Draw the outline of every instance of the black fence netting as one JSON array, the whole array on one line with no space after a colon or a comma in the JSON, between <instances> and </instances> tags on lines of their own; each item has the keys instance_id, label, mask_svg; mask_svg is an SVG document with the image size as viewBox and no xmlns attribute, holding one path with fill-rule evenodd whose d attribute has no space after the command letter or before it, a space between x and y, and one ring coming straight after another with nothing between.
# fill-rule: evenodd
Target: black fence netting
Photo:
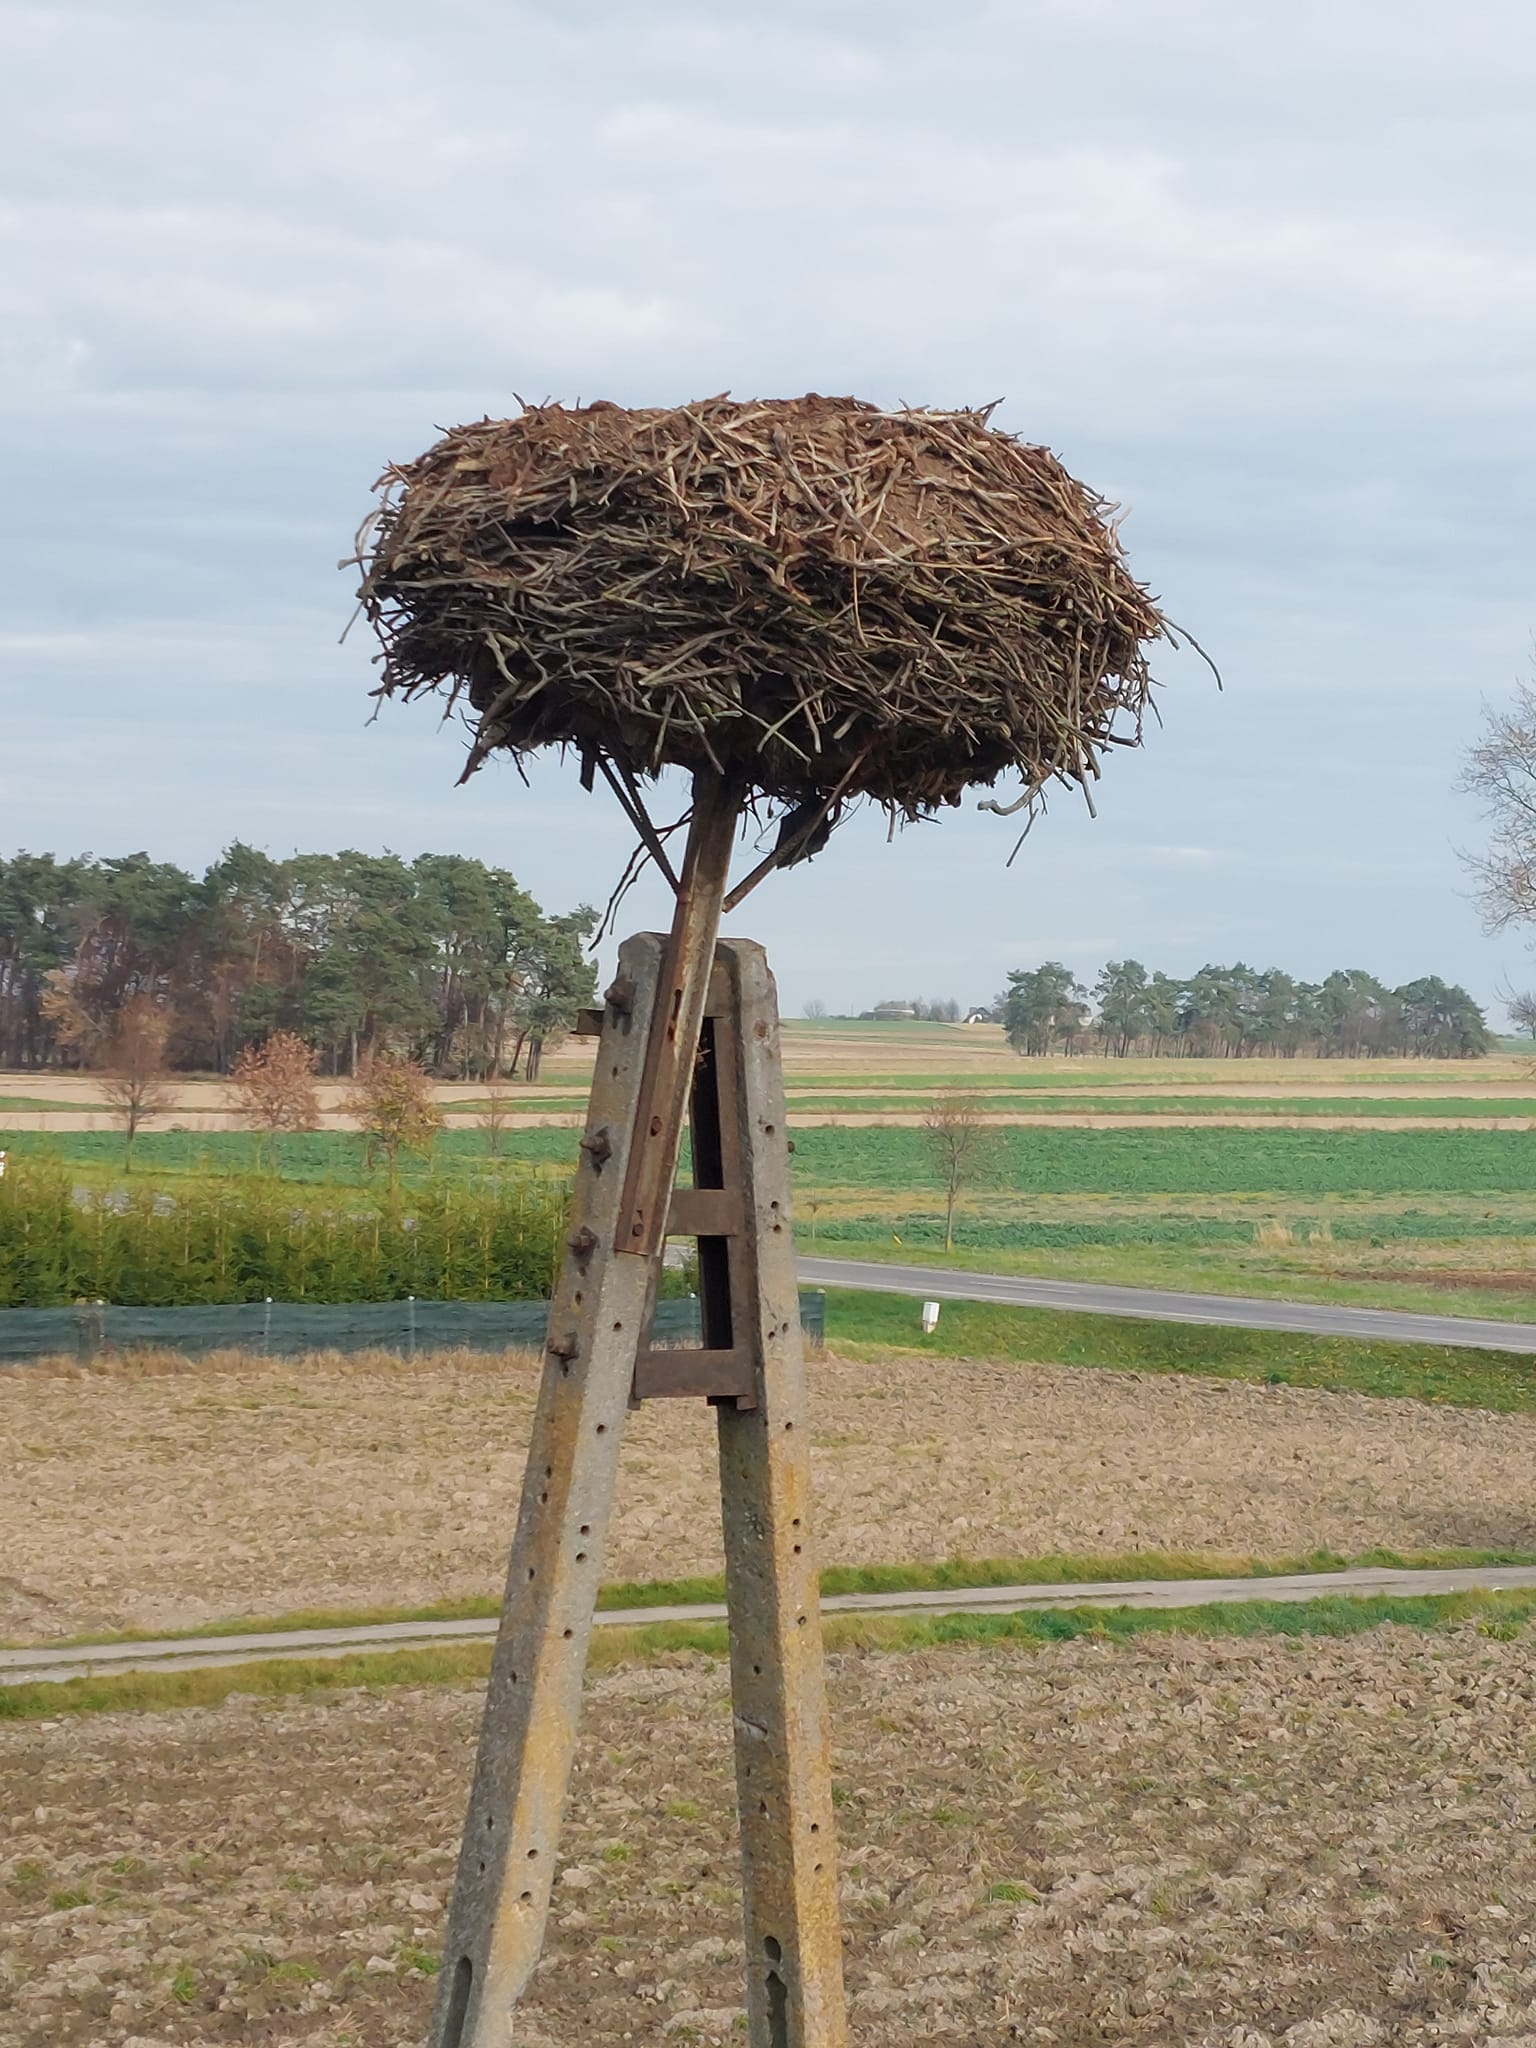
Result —
<instances>
[{"instance_id":1,"label":"black fence netting","mask_svg":"<svg viewBox=\"0 0 1536 2048\"><path fill-rule=\"evenodd\" d=\"M59 1356L84 1360L115 1352L156 1349L196 1357L228 1349L282 1357L320 1351L384 1350L403 1355L458 1347L486 1351L543 1346L550 1306L546 1301L486 1302L405 1300L376 1303L305 1304L280 1301L153 1308L88 1303L62 1308L0 1310L0 1366ZM656 1303L651 1340L680 1346L700 1341L699 1303L691 1296ZM825 1295L817 1289L800 1293L801 1324L807 1339L819 1345L825 1336Z\"/></svg>"}]
</instances>

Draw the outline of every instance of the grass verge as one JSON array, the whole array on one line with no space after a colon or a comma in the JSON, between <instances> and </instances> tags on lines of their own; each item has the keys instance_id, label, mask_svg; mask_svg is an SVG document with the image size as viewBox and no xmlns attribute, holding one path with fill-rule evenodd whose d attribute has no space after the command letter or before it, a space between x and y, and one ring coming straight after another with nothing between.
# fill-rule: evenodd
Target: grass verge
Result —
<instances>
[{"instance_id":1,"label":"grass verge","mask_svg":"<svg viewBox=\"0 0 1536 2048\"><path fill-rule=\"evenodd\" d=\"M1536 1356L1473 1348L1372 1342L1292 1333L1185 1324L956 1301L944 1302L939 1330L925 1338L918 1328L916 1297L827 1288L827 1343L855 1357L916 1356L1093 1367L1125 1371L1192 1374L1264 1384L1299 1386L1517 1413L1536 1410Z\"/></svg>"},{"instance_id":2,"label":"grass verge","mask_svg":"<svg viewBox=\"0 0 1536 2048\"><path fill-rule=\"evenodd\" d=\"M1113 1645L1146 1635L1253 1638L1260 1636L1347 1636L1386 1624L1433 1630L1474 1623L1492 1638L1511 1639L1536 1616L1536 1592L1415 1597L1327 1598L1301 1603L1254 1601L1165 1610L1084 1608L997 1615L900 1616L836 1615L824 1619L825 1644L830 1651L894 1652L992 1644L1028 1648L1085 1638ZM321 1660L281 1660L181 1673L141 1673L0 1688L0 1720L19 1722L101 1712L156 1711L216 1706L233 1695L307 1699L355 1688L482 1682L489 1671L489 1643ZM724 1624L663 1623L598 1631L593 1640L588 1668L598 1670L685 1654L721 1659L729 1654Z\"/></svg>"},{"instance_id":3,"label":"grass verge","mask_svg":"<svg viewBox=\"0 0 1536 2048\"><path fill-rule=\"evenodd\" d=\"M821 1596L960 1590L1015 1585L1065 1585L1144 1580L1172 1581L1324 1574L1358 1568L1433 1570L1536 1566L1536 1553L1461 1549L1403 1552L1378 1548L1350 1557L1323 1549L1291 1557L1263 1559L1240 1554L1147 1552L977 1559L960 1557L934 1562L826 1567L819 1575ZM47 1639L48 1649L87 1648L155 1641L213 1641L234 1636L497 1618L501 1599L486 1595L414 1606L298 1610L274 1616L228 1618L181 1630L140 1629ZM599 1589L597 1608L608 1613L662 1606L718 1604L726 1599L723 1575L701 1575L667 1580L614 1582ZM37 1648L35 1642L7 1642L0 1648Z\"/></svg>"},{"instance_id":4,"label":"grass verge","mask_svg":"<svg viewBox=\"0 0 1536 2048\"><path fill-rule=\"evenodd\" d=\"M803 1255L922 1266L1004 1276L1037 1277L1225 1296L1391 1310L1523 1323L1536 1319L1536 1298L1525 1282L1532 1230L1499 1218L1497 1237L1463 1217L1439 1229L1432 1218L1384 1219L1379 1238L1352 1219L1328 1219L1329 1239L1309 1245L1302 1241L1316 1220L1296 1225L1296 1248L1269 1249L1263 1241L1264 1220L1166 1219L1151 1227L1115 1220L1077 1225L1077 1242L1030 1243L1031 1224L1016 1226L1021 1243L958 1244L946 1253L935 1217L893 1215L889 1234L877 1234L868 1215L847 1222L835 1212L820 1224L814 1245L802 1223L798 1248ZM1506 1260L1517 1267L1507 1289L1455 1284L1455 1266L1442 1264L1429 1274L1414 1265L1352 1273L1347 1262L1376 1256L1390 1261L1409 1248L1429 1259L1438 1239L1442 1258L1456 1258L1465 1239L1486 1243L1485 1261ZM992 1225L993 1235L1003 1239L1008 1227Z\"/></svg>"}]
</instances>

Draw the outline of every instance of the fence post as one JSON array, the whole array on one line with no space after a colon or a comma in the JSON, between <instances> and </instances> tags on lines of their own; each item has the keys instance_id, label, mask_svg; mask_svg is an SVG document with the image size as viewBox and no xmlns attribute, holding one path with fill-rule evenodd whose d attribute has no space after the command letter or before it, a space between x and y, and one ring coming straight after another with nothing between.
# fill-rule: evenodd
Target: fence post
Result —
<instances>
[{"instance_id":1,"label":"fence post","mask_svg":"<svg viewBox=\"0 0 1536 2048\"><path fill-rule=\"evenodd\" d=\"M105 1345L104 1322L104 1302L98 1299L94 1302L77 1302L75 1306L76 1338L76 1355L81 1362L89 1362Z\"/></svg>"},{"instance_id":2,"label":"fence post","mask_svg":"<svg viewBox=\"0 0 1536 2048\"><path fill-rule=\"evenodd\" d=\"M265 1297L263 1325L263 1353L267 1356L270 1352L270 1332L272 1297Z\"/></svg>"},{"instance_id":3,"label":"fence post","mask_svg":"<svg viewBox=\"0 0 1536 2048\"><path fill-rule=\"evenodd\" d=\"M407 1296L408 1308L408 1356L414 1360L416 1342L415 1295Z\"/></svg>"}]
</instances>

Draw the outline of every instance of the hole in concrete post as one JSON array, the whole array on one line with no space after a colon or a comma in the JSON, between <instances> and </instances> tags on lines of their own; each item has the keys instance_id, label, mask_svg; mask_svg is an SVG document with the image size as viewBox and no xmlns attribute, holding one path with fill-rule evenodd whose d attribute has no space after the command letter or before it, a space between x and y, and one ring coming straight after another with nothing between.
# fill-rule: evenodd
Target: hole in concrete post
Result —
<instances>
[{"instance_id":1,"label":"hole in concrete post","mask_svg":"<svg viewBox=\"0 0 1536 2048\"><path fill-rule=\"evenodd\" d=\"M777 1966L782 1962L782 1947L774 1937L766 1937L764 1944L764 1951L768 1966L765 1985L767 2000L768 2037L771 2048L789 2048L787 1986Z\"/></svg>"},{"instance_id":2,"label":"hole in concrete post","mask_svg":"<svg viewBox=\"0 0 1536 2048\"><path fill-rule=\"evenodd\" d=\"M462 2038L468 2007L473 1975L472 1960L467 1956L461 1956L455 1966L442 2039L442 2048L458 2048Z\"/></svg>"}]
</instances>

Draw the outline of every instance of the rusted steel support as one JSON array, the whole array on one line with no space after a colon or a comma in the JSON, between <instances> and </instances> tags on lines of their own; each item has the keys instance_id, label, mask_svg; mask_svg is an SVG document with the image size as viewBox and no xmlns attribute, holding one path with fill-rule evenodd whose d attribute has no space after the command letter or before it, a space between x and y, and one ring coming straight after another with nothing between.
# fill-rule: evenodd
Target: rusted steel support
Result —
<instances>
[{"instance_id":1,"label":"rusted steel support","mask_svg":"<svg viewBox=\"0 0 1536 2048\"><path fill-rule=\"evenodd\" d=\"M545 1925L578 1719L585 1659L636 1355L649 1305L650 1267L612 1252L663 942L650 935L627 941L619 957L631 984L626 1007L608 1006L601 1035L568 1242L551 1307L549 1341L448 1928L431 2039L434 2048L506 2048L512 2040L512 2009L537 1961Z\"/></svg>"},{"instance_id":2,"label":"rusted steel support","mask_svg":"<svg viewBox=\"0 0 1536 2048\"><path fill-rule=\"evenodd\" d=\"M742 1163L743 1235L731 1243L733 1335L753 1356L756 1403L717 1405L738 1795L741 1818L749 2048L846 2048L829 1723L822 1657L801 1330L790 1218L789 1156L774 984L761 947L727 940L719 951L735 986L725 1033L716 1025L716 1052L722 1084L722 1150Z\"/></svg>"}]
</instances>

